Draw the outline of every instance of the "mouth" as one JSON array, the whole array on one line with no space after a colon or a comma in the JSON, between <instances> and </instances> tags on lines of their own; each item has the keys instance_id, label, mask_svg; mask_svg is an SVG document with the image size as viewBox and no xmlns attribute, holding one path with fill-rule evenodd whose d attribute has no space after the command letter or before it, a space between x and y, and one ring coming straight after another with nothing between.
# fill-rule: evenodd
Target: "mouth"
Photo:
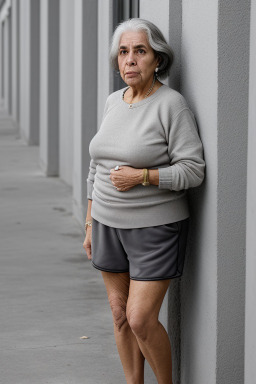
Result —
<instances>
[{"instance_id":1,"label":"mouth","mask_svg":"<svg viewBox=\"0 0 256 384\"><path fill-rule=\"evenodd\" d=\"M125 75L127 75L134 76L138 74L139 73L135 72L129 71L130 72L126 72Z\"/></svg>"},{"instance_id":2,"label":"mouth","mask_svg":"<svg viewBox=\"0 0 256 384\"><path fill-rule=\"evenodd\" d=\"M127 72L126 71L125 75L128 79L130 76L130 78L138 76L138 72L129 72L131 71Z\"/></svg>"}]
</instances>

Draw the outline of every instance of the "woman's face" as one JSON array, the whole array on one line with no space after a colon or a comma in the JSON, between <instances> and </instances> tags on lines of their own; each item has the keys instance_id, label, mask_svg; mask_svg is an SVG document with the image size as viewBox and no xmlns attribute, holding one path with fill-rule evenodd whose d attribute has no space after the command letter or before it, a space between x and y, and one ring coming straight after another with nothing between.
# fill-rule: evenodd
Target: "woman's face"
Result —
<instances>
[{"instance_id":1,"label":"woman's face","mask_svg":"<svg viewBox=\"0 0 256 384\"><path fill-rule=\"evenodd\" d=\"M150 45L149 45L146 33L142 31L127 31L122 34L120 40L119 44L118 63L120 74L122 78L126 84L132 87L139 88L144 88L147 84L152 82L153 78L154 72L158 64L158 59L155 57L154 52Z\"/></svg>"}]
</instances>

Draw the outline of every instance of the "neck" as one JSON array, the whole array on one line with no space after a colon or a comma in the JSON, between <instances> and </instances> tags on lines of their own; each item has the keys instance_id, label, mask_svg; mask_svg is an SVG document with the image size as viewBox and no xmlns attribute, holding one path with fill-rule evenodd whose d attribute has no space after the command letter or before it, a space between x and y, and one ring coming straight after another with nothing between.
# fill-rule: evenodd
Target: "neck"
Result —
<instances>
[{"instance_id":1,"label":"neck","mask_svg":"<svg viewBox=\"0 0 256 384\"><path fill-rule=\"evenodd\" d=\"M135 101L139 101L150 95L156 91L161 85L161 84L158 80L153 77L147 83L147 84L142 87L134 86L130 86L126 93L127 99L129 99L130 104L131 103ZM155 79L155 83L153 83L154 81Z\"/></svg>"}]
</instances>

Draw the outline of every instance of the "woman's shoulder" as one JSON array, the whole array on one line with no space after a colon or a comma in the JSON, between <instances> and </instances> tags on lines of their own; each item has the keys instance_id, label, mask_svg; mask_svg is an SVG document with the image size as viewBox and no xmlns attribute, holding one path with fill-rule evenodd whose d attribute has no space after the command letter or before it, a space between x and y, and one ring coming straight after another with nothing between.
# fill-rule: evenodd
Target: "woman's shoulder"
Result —
<instances>
[{"instance_id":1,"label":"woman's shoulder","mask_svg":"<svg viewBox=\"0 0 256 384\"><path fill-rule=\"evenodd\" d=\"M121 89L113 92L107 97L107 102L110 103L114 103L121 100L123 92L125 92L123 91L129 87L125 87Z\"/></svg>"},{"instance_id":2,"label":"woman's shoulder","mask_svg":"<svg viewBox=\"0 0 256 384\"><path fill-rule=\"evenodd\" d=\"M162 90L162 98L166 105L167 105L173 109L175 111L180 111L183 109L189 109L188 103L187 102L185 98L181 93L174 89L164 84L163 83Z\"/></svg>"}]
</instances>

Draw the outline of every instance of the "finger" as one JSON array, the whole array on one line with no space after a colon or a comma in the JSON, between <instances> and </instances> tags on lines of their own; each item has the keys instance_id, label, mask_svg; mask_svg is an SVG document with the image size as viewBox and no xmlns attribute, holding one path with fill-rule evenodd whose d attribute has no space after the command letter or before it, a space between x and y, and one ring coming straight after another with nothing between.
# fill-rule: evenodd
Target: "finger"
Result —
<instances>
[{"instance_id":1,"label":"finger","mask_svg":"<svg viewBox=\"0 0 256 384\"><path fill-rule=\"evenodd\" d=\"M86 250L86 252L88 259L91 259L91 247L87 245Z\"/></svg>"}]
</instances>

